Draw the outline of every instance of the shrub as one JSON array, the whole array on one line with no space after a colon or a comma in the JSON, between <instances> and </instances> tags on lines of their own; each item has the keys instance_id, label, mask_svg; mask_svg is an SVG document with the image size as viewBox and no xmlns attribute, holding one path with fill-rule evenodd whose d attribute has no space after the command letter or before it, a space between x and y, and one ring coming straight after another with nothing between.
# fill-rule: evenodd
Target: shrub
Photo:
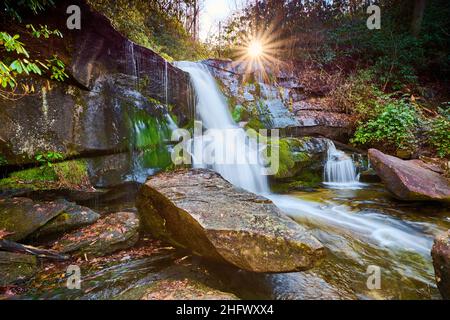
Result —
<instances>
[{"instance_id":1,"label":"shrub","mask_svg":"<svg viewBox=\"0 0 450 320\"><path fill-rule=\"evenodd\" d=\"M442 116L440 116L431 121L431 128L429 132L429 141L431 145L435 148L438 156L443 157L450 155L450 120Z\"/></svg>"},{"instance_id":2,"label":"shrub","mask_svg":"<svg viewBox=\"0 0 450 320\"><path fill-rule=\"evenodd\" d=\"M382 108L379 114L365 123L360 124L355 133L352 143L364 145L370 145L383 143L385 148L390 148L408 150L413 150L416 145L414 130L419 124L418 114L412 105L403 100L392 100Z\"/></svg>"}]
</instances>

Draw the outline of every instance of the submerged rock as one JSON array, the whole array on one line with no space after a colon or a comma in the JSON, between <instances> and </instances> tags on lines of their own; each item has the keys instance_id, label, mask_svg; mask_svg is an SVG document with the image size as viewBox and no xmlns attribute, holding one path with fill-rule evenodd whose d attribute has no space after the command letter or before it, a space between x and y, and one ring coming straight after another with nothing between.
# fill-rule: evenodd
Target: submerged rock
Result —
<instances>
[{"instance_id":1,"label":"submerged rock","mask_svg":"<svg viewBox=\"0 0 450 320\"><path fill-rule=\"evenodd\" d=\"M99 220L94 224L67 234L53 244L52 249L64 253L72 253L76 255L100 256L104 256L119 250L125 249L133 246L137 241L139 237L138 230L139 224L139 220L133 212L118 212L107 216Z\"/></svg>"},{"instance_id":2,"label":"submerged rock","mask_svg":"<svg viewBox=\"0 0 450 320\"><path fill-rule=\"evenodd\" d=\"M17 198L10 198L0 199L0 228L12 233L6 238L15 241L19 241L28 237L33 237L42 236L69 231L95 222L100 216L96 213L89 209L64 200L37 202L27 198L15 197Z\"/></svg>"},{"instance_id":3,"label":"submerged rock","mask_svg":"<svg viewBox=\"0 0 450 320\"><path fill-rule=\"evenodd\" d=\"M194 253L221 262L227 262L239 268L257 272L285 272L305 270L314 266L324 255L324 246L299 225L285 216L270 200L235 187L213 171L200 169L192 169L159 174L150 178L142 187L138 196L137 204L142 224L155 236L166 240L177 246L190 249Z\"/></svg>"},{"instance_id":4,"label":"submerged rock","mask_svg":"<svg viewBox=\"0 0 450 320\"><path fill-rule=\"evenodd\" d=\"M437 284L443 298L446 299L450 299L450 230L445 233L437 237L434 242L431 253L433 259L433 263L435 271L435 275Z\"/></svg>"},{"instance_id":5,"label":"submerged rock","mask_svg":"<svg viewBox=\"0 0 450 320\"><path fill-rule=\"evenodd\" d=\"M0 286L5 286L26 280L32 277L38 268L37 263L37 258L34 256L25 254L17 253L6 252L0 251Z\"/></svg>"},{"instance_id":6,"label":"submerged rock","mask_svg":"<svg viewBox=\"0 0 450 320\"><path fill-rule=\"evenodd\" d=\"M426 168L426 166L417 164L421 160L407 161L391 156L387 155L376 149L370 149L368 154L372 166L380 177L387 189L393 193L398 198L402 200L420 201L425 200L430 200L450 202L450 182L442 175L436 172Z\"/></svg>"}]
</instances>

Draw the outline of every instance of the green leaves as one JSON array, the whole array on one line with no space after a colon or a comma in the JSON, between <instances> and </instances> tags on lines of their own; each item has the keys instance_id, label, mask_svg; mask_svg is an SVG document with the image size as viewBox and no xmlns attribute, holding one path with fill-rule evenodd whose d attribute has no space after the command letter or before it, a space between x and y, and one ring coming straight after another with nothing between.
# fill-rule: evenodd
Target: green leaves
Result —
<instances>
[{"instance_id":1,"label":"green leaves","mask_svg":"<svg viewBox=\"0 0 450 320\"><path fill-rule=\"evenodd\" d=\"M63 36L61 32L58 29L50 30L47 25L39 25L39 29L37 29L31 24L26 25L27 30L28 29L31 29L31 32L34 37L39 38L42 36L43 37L47 39L52 35L58 36L58 37L62 38Z\"/></svg>"},{"instance_id":2,"label":"green leaves","mask_svg":"<svg viewBox=\"0 0 450 320\"><path fill-rule=\"evenodd\" d=\"M45 152L47 153L40 152L35 155L35 160L41 164L41 168L49 167L53 166L52 162L54 162L65 159L64 158L64 157L61 153L53 151L49 151L51 152Z\"/></svg>"},{"instance_id":3,"label":"green leaves","mask_svg":"<svg viewBox=\"0 0 450 320\"><path fill-rule=\"evenodd\" d=\"M392 100L382 108L379 114L365 123L360 125L356 131L352 143L366 145L364 144L380 143L399 149L411 150L415 147L416 143L414 132L415 129L419 123L419 118L415 108L404 100Z\"/></svg>"},{"instance_id":4,"label":"green leaves","mask_svg":"<svg viewBox=\"0 0 450 320\"><path fill-rule=\"evenodd\" d=\"M430 122L431 128L429 135L429 141L431 145L435 148L438 156L443 157L450 155L450 120L443 116L439 116Z\"/></svg>"}]
</instances>

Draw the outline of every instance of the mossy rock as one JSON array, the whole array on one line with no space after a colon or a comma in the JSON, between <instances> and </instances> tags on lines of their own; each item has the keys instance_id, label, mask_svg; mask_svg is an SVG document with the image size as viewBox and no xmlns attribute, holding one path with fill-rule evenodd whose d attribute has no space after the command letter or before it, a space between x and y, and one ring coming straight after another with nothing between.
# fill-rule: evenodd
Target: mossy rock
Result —
<instances>
[{"instance_id":1,"label":"mossy rock","mask_svg":"<svg viewBox=\"0 0 450 320\"><path fill-rule=\"evenodd\" d=\"M89 187L90 185L86 161L82 160L71 160L58 163L55 163L50 166L45 165L45 166L26 169L11 173L8 177L0 180L0 190L43 190L65 188L72 188Z\"/></svg>"}]
</instances>

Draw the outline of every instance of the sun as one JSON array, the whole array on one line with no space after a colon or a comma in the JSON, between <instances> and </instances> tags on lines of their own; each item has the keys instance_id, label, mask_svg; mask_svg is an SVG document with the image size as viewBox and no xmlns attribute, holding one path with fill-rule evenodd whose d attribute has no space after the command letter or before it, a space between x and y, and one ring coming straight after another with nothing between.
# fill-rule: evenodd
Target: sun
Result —
<instances>
[{"instance_id":1,"label":"sun","mask_svg":"<svg viewBox=\"0 0 450 320\"><path fill-rule=\"evenodd\" d=\"M262 43L258 40L252 40L248 46L247 51L248 51L248 55L252 58L257 58L263 55L264 51Z\"/></svg>"}]
</instances>

